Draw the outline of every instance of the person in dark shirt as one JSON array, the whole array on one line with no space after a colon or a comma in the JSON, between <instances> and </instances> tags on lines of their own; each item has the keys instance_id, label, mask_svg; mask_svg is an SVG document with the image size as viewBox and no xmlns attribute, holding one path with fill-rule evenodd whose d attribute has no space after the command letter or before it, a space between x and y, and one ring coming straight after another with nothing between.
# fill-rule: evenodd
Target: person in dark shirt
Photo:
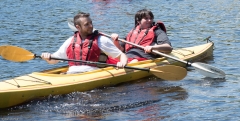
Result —
<instances>
[{"instance_id":1,"label":"person in dark shirt","mask_svg":"<svg viewBox=\"0 0 240 121\"><path fill-rule=\"evenodd\" d=\"M144 60L157 58L161 56L151 53L153 51L151 50L156 50L160 52L167 53L171 53L172 49L172 47L168 37L166 33L166 29L163 23L160 21L155 24L154 20L154 16L152 12L151 11L146 9L143 9L138 11L135 15L135 26L128 34L126 38L127 41L140 45L144 47L144 49L136 47L132 45L128 44L118 41L118 34L114 33L111 36L112 39L114 44L127 55L130 63ZM109 63L114 63L112 59L111 58L107 61L109 61Z\"/></svg>"}]
</instances>

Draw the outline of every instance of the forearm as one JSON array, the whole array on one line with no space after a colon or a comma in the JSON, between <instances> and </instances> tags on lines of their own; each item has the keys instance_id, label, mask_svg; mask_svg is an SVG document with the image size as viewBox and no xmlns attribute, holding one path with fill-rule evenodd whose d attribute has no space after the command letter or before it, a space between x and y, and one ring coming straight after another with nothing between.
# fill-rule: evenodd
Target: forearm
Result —
<instances>
[{"instance_id":1,"label":"forearm","mask_svg":"<svg viewBox=\"0 0 240 121\"><path fill-rule=\"evenodd\" d=\"M51 59L52 60L44 60L50 64L55 64L59 62L59 60L55 60Z\"/></svg>"},{"instance_id":2,"label":"forearm","mask_svg":"<svg viewBox=\"0 0 240 121\"><path fill-rule=\"evenodd\" d=\"M119 43L119 41L113 41L114 45L120 50L121 50L123 53L124 49Z\"/></svg>"},{"instance_id":3,"label":"forearm","mask_svg":"<svg viewBox=\"0 0 240 121\"><path fill-rule=\"evenodd\" d=\"M155 50L166 53L171 53L173 48L168 44L166 43L167 44L155 45L151 48L153 49L151 50Z\"/></svg>"},{"instance_id":4,"label":"forearm","mask_svg":"<svg viewBox=\"0 0 240 121\"><path fill-rule=\"evenodd\" d=\"M122 53L117 57L123 65L126 65L128 61L128 56L127 58L126 54Z\"/></svg>"},{"instance_id":5,"label":"forearm","mask_svg":"<svg viewBox=\"0 0 240 121\"><path fill-rule=\"evenodd\" d=\"M41 58L50 64L55 64L59 62L59 60L57 60L51 59L52 55L53 54L47 53L42 53L41 56Z\"/></svg>"}]
</instances>

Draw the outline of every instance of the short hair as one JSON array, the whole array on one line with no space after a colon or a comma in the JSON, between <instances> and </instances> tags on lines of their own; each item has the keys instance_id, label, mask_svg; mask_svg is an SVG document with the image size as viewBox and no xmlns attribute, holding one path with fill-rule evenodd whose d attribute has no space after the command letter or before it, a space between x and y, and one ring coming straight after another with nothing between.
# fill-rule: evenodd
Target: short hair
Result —
<instances>
[{"instance_id":1,"label":"short hair","mask_svg":"<svg viewBox=\"0 0 240 121\"><path fill-rule=\"evenodd\" d=\"M91 15L89 13L79 12L78 14L74 16L74 26L79 25L80 25L80 21L81 22L79 18L89 17Z\"/></svg>"},{"instance_id":2,"label":"short hair","mask_svg":"<svg viewBox=\"0 0 240 121\"><path fill-rule=\"evenodd\" d=\"M135 15L135 26L139 25L138 24L138 21L142 20L142 18L147 17L145 16L150 15L151 18L154 19L154 15L153 14L150 10L144 9L137 11L137 13Z\"/></svg>"}]
</instances>

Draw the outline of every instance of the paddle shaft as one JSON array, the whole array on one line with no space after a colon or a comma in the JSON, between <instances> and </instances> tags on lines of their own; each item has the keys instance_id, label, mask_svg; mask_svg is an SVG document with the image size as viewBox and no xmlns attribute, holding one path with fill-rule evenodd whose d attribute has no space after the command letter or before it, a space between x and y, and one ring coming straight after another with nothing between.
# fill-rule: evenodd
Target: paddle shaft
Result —
<instances>
[{"instance_id":1,"label":"paddle shaft","mask_svg":"<svg viewBox=\"0 0 240 121\"><path fill-rule=\"evenodd\" d=\"M135 70L147 71L148 73L150 72L157 77L166 80L170 80L175 81L182 80L187 74L187 73L186 69L178 66L169 65L166 65L162 66L156 66L153 68L147 67L149 68L142 68L126 66L122 68L134 69ZM30 60L37 58L41 58L41 56L37 56L37 55L32 53L29 51L19 47L15 46L6 46L3 52L2 51L2 56L4 59L16 62L22 62ZM95 62L82 60L66 59L53 57L51 58L50 56L50 59L66 61L70 61L83 63L92 64L107 65L115 67L117 67L117 65L104 63L99 62Z\"/></svg>"},{"instance_id":2,"label":"paddle shaft","mask_svg":"<svg viewBox=\"0 0 240 121\"><path fill-rule=\"evenodd\" d=\"M51 56L50 61L52 59L56 60L69 61L76 62L80 62L90 64L96 64L103 65L107 65L115 67L116 67L118 66L114 64L110 64L98 62L87 61L79 60L69 59L65 59L52 57ZM148 68L141 68L128 66L124 66L124 68L131 69L140 70L144 71L148 71L149 73L150 69ZM34 55L35 58L41 58L41 56Z\"/></svg>"},{"instance_id":3,"label":"paddle shaft","mask_svg":"<svg viewBox=\"0 0 240 121\"><path fill-rule=\"evenodd\" d=\"M191 66L191 63L186 61L182 60L179 59L168 55L155 50L152 50L153 53L158 54L165 57L170 58L177 61L187 64L189 66ZM134 43L130 42L127 41L122 39L117 39L128 44L130 44L140 48L144 49L144 47ZM111 36L104 33L100 33L103 35L108 37L112 37Z\"/></svg>"},{"instance_id":4,"label":"paddle shaft","mask_svg":"<svg viewBox=\"0 0 240 121\"><path fill-rule=\"evenodd\" d=\"M153 53L158 54L164 57L172 59L186 64L186 66L191 66L193 67L199 72L203 75L208 76L206 77L219 78L224 78L225 76L225 75L224 71L221 70L215 67L202 63L199 62L195 63L191 63L177 58L155 50L152 50ZM144 49L144 47L136 44L134 43L132 43L122 39L119 39L119 40L128 44L130 44L140 48ZM110 37L112 36L102 33L101 34L108 37ZM209 37L207 38L205 39L207 39L211 38Z\"/></svg>"},{"instance_id":5,"label":"paddle shaft","mask_svg":"<svg viewBox=\"0 0 240 121\"><path fill-rule=\"evenodd\" d=\"M200 73L206 76L211 77L219 77L221 78L225 76L225 73L221 70L209 65L201 63L191 63L177 58L166 54L160 52L155 50L152 50L153 53L158 54L165 57L178 61L182 63L185 63L187 67L188 66L191 66L198 70ZM117 39L128 44L130 44L140 48L144 49L144 47L131 42L126 41L126 40L121 39ZM101 34L108 37L110 37L112 36L102 33Z\"/></svg>"},{"instance_id":6,"label":"paddle shaft","mask_svg":"<svg viewBox=\"0 0 240 121\"><path fill-rule=\"evenodd\" d=\"M138 70L150 72L154 75L159 78L161 78L165 80L170 80L175 81L182 80L187 74L187 73L186 69L181 67L169 65L165 66L159 66L155 68L152 69L148 68L143 68L127 66L124 66L124 68ZM107 65L117 67L116 65L112 64L103 63L99 62L85 61L81 60L67 59L63 59L59 58L51 57L51 59L67 61L80 62L86 63L89 64L96 64ZM38 55L37 57L39 57ZM170 69L171 67L171 71Z\"/></svg>"}]
</instances>

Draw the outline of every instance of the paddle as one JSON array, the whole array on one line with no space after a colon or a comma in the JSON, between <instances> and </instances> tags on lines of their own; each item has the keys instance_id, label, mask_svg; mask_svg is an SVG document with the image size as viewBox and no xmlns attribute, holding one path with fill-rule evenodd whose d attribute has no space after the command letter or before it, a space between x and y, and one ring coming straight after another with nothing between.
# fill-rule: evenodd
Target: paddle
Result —
<instances>
[{"instance_id":1,"label":"paddle","mask_svg":"<svg viewBox=\"0 0 240 121\"><path fill-rule=\"evenodd\" d=\"M187 66L191 66L195 68L199 73L207 77L216 78L223 78L225 77L225 73L221 70L217 68L204 63L197 62L193 63L188 62L177 58L160 52L155 50L152 50L153 53L161 55L161 56L169 58L186 64ZM77 31L77 30L74 25L73 23L73 19L70 18L66 21L68 21L68 25L73 31ZM119 40L128 44L130 44L143 49L144 47L127 41L122 39L119 39ZM108 37L110 37L112 36L102 33L101 34Z\"/></svg>"},{"instance_id":2,"label":"paddle","mask_svg":"<svg viewBox=\"0 0 240 121\"><path fill-rule=\"evenodd\" d=\"M207 77L216 78L223 78L225 77L225 73L221 70L217 68L204 63L197 62L193 63L188 62L177 58L155 50L152 50L153 53L158 54L165 57L178 61L184 63L188 66L191 66L195 68L198 72ZM119 39L119 40L128 44L130 44L143 49L145 47L132 43L122 39ZM110 37L112 36L102 33L101 34L108 37Z\"/></svg>"},{"instance_id":3,"label":"paddle","mask_svg":"<svg viewBox=\"0 0 240 121\"><path fill-rule=\"evenodd\" d=\"M170 65L166 65L164 66L160 66L153 68L140 68L136 67L126 66L123 68L138 70L151 72L154 75L165 80L170 80L174 81L181 80L187 75L187 72L185 68L177 66ZM35 58L41 58L41 57L34 54L29 51L19 47L15 46L6 46L4 50L2 52L2 56L4 59L16 62L22 62L34 59ZM51 59L57 60L70 61L77 62L81 62L89 64L95 64L112 66L117 67L116 65L112 64L103 63L97 62L87 61L79 60L67 59L57 58L51 57Z\"/></svg>"}]
</instances>

